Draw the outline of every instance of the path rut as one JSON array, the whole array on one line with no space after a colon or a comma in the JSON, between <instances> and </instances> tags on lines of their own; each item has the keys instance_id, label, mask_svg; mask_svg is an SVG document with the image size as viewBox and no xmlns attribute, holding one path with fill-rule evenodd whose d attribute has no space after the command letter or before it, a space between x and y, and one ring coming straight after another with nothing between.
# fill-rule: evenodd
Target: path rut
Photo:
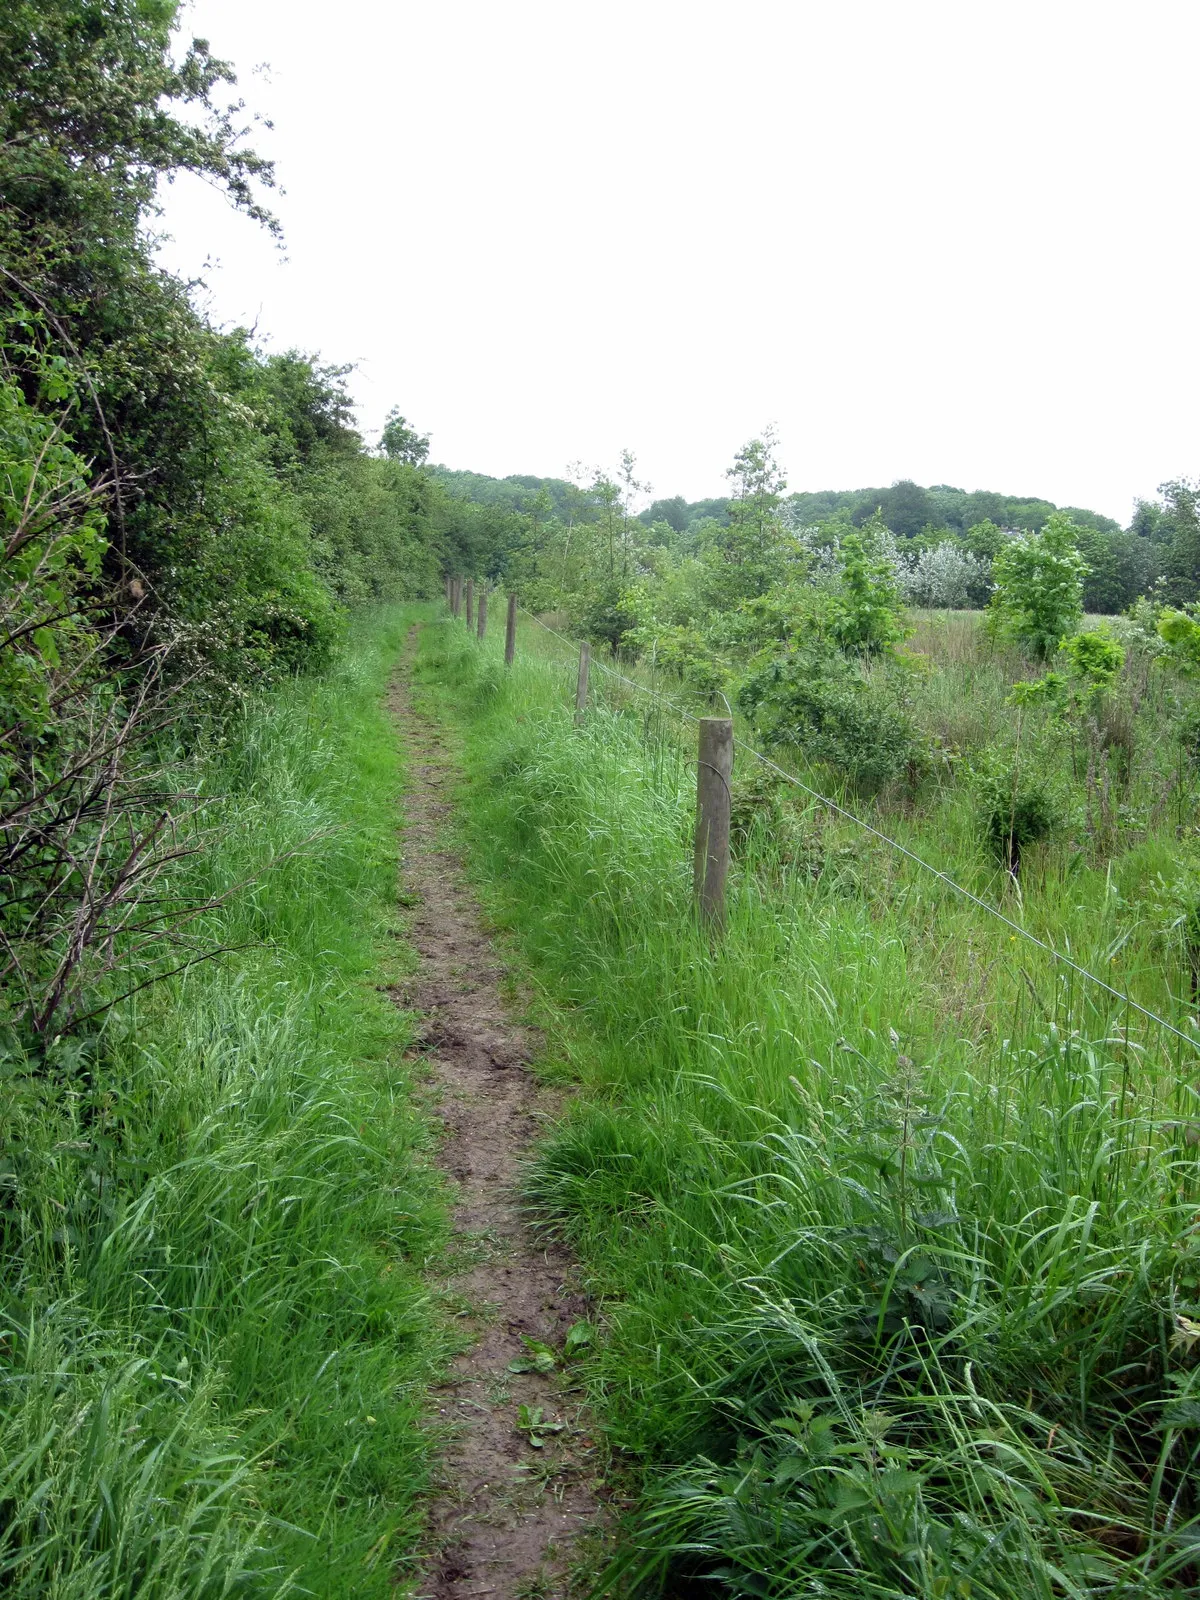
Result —
<instances>
[{"instance_id":1,"label":"path rut","mask_svg":"<svg viewBox=\"0 0 1200 1600\"><path fill-rule=\"evenodd\" d=\"M452 1272L442 1287L471 1339L435 1399L450 1432L442 1460L442 1479L430 1512L431 1556L418 1593L423 1600L514 1599L562 1596L570 1547L598 1512L581 1398L559 1375L511 1374L508 1363L528 1357L527 1336L561 1351L566 1330L586 1315L586 1306L570 1286L572 1261L564 1250L532 1235L521 1210L518 1187L521 1164L542 1120L557 1110L554 1093L539 1084L527 1065L537 1040L510 1017L501 992L505 971L482 925L481 911L445 838L455 769L439 725L414 700L409 679L419 628L413 629L389 700L407 752L409 774L403 859L403 884L416 901L408 936L420 959L418 970L395 996L425 1018L417 1043L429 1066L445 1130L439 1160L457 1185ZM519 1406L542 1407L545 1422L565 1425L537 1450L517 1428Z\"/></svg>"}]
</instances>

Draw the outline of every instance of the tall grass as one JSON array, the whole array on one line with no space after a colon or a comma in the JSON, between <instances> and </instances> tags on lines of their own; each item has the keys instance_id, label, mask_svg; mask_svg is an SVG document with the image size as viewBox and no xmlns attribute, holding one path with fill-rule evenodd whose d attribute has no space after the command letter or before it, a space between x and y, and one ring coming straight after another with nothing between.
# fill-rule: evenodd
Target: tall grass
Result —
<instances>
[{"instance_id":1,"label":"tall grass","mask_svg":"<svg viewBox=\"0 0 1200 1600\"><path fill-rule=\"evenodd\" d=\"M441 1202L421 1156L426 1130L413 1108L404 1058L411 1024L376 986L403 958L394 922L399 755L380 697L403 636L403 616L394 610L361 623L352 653L333 674L252 703L224 743L178 776L210 797L211 846L187 864L185 890L203 901L252 880L204 918L204 943L242 948L130 997L83 1047L66 1042L37 1070L10 1053L0 1071L3 1152L0 1185L0 1591L11 1597L162 1597L392 1594L416 1539L429 1438L418 1425L423 1387L441 1352L418 1269L443 1238ZM180 952L164 948L162 968L178 964Z\"/></svg>"},{"instance_id":2,"label":"tall grass","mask_svg":"<svg viewBox=\"0 0 1200 1600\"><path fill-rule=\"evenodd\" d=\"M1195 1471L1200 1440L1200 1250L1195 1049L1069 975L940 885L800 806L748 831L733 882L727 935L712 947L692 917L688 839L695 794L689 743L619 688L572 727L569 663L542 656L529 635L511 673L450 624L428 636L423 671L465 733L472 855L559 1015L559 1038L588 1089L538 1155L529 1194L544 1223L570 1237L606 1310L607 1340L593 1367L594 1392L613 1444L639 1466L640 1492L617 1560L596 1591L681 1596L1153 1596L1194 1592L1200 1577ZM1019 914L1189 1026L1148 940L1126 924L1103 875L1080 865L1030 880ZM948 803L930 817L908 816L906 839L944 868L972 870L968 818Z\"/></svg>"}]
</instances>

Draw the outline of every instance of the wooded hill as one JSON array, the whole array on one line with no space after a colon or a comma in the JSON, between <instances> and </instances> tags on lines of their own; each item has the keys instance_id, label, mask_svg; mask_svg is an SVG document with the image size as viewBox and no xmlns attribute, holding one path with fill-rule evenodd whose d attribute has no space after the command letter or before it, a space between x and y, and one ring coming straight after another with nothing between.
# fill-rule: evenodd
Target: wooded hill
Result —
<instances>
[{"instance_id":1,"label":"wooded hill","mask_svg":"<svg viewBox=\"0 0 1200 1600\"><path fill-rule=\"evenodd\" d=\"M1079 525L1112 535L1123 531L1115 520L1084 508L1060 507L1041 497L963 490L940 484L925 488L904 479L888 487L798 492L786 497L798 517L815 523L844 512L859 526L878 509L898 538L922 538L948 531L960 533L979 522L990 520L1002 527L1037 532L1051 512L1062 509ZM519 512L530 512L539 493L548 497L555 512L562 516L570 509L581 486L562 478L513 473L503 478L437 465L430 472L452 495L485 504L506 505ZM688 501L683 495L657 498L637 515L647 527L660 520L683 533L711 519L728 524L730 500L728 496Z\"/></svg>"},{"instance_id":2,"label":"wooded hill","mask_svg":"<svg viewBox=\"0 0 1200 1600\"><path fill-rule=\"evenodd\" d=\"M1059 507L1045 498L983 490L969 491L942 484L926 488L906 479L885 487L797 492L780 499L779 509L794 525L860 528L876 515L905 547L915 551L952 541L977 557L989 559L996 553L996 533L1036 533L1052 513L1061 510L1078 530L1078 545L1091 570L1085 586L1085 606L1090 613L1116 613L1158 586L1164 597L1180 604L1200 594L1200 571L1192 557L1194 509L1188 484L1177 482L1161 486L1162 501L1140 501L1127 530L1105 515L1082 507ZM586 522L597 514L597 483L516 474L501 478L439 466L431 467L431 476L454 498L543 523L551 519ZM694 549L709 528L729 526L731 496L690 501L679 495L656 498L635 516L646 530L658 530L650 542Z\"/></svg>"}]
</instances>

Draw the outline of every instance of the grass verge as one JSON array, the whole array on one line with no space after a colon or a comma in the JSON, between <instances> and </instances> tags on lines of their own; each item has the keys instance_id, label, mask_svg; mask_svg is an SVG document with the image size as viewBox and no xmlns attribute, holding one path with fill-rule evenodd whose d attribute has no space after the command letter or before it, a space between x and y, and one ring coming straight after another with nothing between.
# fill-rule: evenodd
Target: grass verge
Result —
<instances>
[{"instance_id":1,"label":"grass verge","mask_svg":"<svg viewBox=\"0 0 1200 1600\"><path fill-rule=\"evenodd\" d=\"M419 1270L444 1243L445 1218L404 1056L411 1024L379 987L407 958L396 923L397 813L402 757L381 699L408 617L395 609L360 620L350 653L327 679L302 681L249 707L222 745L180 779L213 798L214 842L186 865L187 891L204 900L250 882L202 920L205 943L246 948L161 983L119 1006L86 1046L64 1042L37 1072L11 1053L0 1065L0 1242L0 1591L16 1600L285 1595L393 1596L414 1550L431 1440L420 1424L424 1388L443 1351Z\"/></svg>"},{"instance_id":2,"label":"grass verge","mask_svg":"<svg viewBox=\"0 0 1200 1600\"><path fill-rule=\"evenodd\" d=\"M1025 985L1007 937L964 923L965 958L942 933L937 964L921 946L935 911L904 884L802 869L758 836L735 873L726 938L713 949L691 916L689 831L695 792L687 752L633 705L601 698L580 730L572 726L568 672L525 652L511 671L454 625L428 632L421 671L464 735L471 856L552 1003L571 1008L571 1048L587 1091L541 1150L529 1191L547 1226L568 1235L606 1309L607 1342L592 1366L593 1395L613 1444L638 1466L640 1502L597 1593L721 1597L1146 1597L1194 1593L1200 1578L1196 1469L1200 1453L1200 1207L1194 1058L1127 1036L1119 1002L1086 1004L1036 969ZM964 961L979 967L980 1004L955 1003Z\"/></svg>"}]
</instances>

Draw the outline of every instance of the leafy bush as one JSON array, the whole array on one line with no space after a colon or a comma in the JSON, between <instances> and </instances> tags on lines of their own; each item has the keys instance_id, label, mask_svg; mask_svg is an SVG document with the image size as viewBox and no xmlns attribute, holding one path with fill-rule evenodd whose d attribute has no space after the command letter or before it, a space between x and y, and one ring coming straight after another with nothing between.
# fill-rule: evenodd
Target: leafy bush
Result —
<instances>
[{"instance_id":1,"label":"leafy bush","mask_svg":"<svg viewBox=\"0 0 1200 1600\"><path fill-rule=\"evenodd\" d=\"M654 665L676 674L691 688L705 696L715 696L726 681L727 667L706 637L696 628L680 625L652 625L631 630L627 637Z\"/></svg>"},{"instance_id":2,"label":"leafy bush","mask_svg":"<svg viewBox=\"0 0 1200 1600\"><path fill-rule=\"evenodd\" d=\"M894 703L884 690L867 683L854 667L836 654L809 647L775 659L746 679L738 693L739 706L754 722L769 745L795 744L811 758L834 766L859 790L873 793L923 765L924 748L908 717Z\"/></svg>"},{"instance_id":3,"label":"leafy bush","mask_svg":"<svg viewBox=\"0 0 1200 1600\"><path fill-rule=\"evenodd\" d=\"M998 765L979 774L977 779L981 827L988 849L1015 880L1019 876L1022 853L1027 846L1048 838L1057 826L1059 815L1057 801L1050 787L1042 777L1026 768Z\"/></svg>"},{"instance_id":4,"label":"leafy bush","mask_svg":"<svg viewBox=\"0 0 1200 1600\"><path fill-rule=\"evenodd\" d=\"M991 563L987 558L975 555L947 540L904 557L899 570L899 581L904 598L911 604L932 608L963 609L986 598L991 589Z\"/></svg>"},{"instance_id":5,"label":"leafy bush","mask_svg":"<svg viewBox=\"0 0 1200 1600\"><path fill-rule=\"evenodd\" d=\"M1200 673L1200 618L1196 617L1196 606L1189 606L1183 610L1165 609L1157 620L1157 634L1168 647L1173 664L1188 677Z\"/></svg>"},{"instance_id":6,"label":"leafy bush","mask_svg":"<svg viewBox=\"0 0 1200 1600\"><path fill-rule=\"evenodd\" d=\"M44 760L52 744L60 694L89 653L86 593L96 584L106 544L98 493L89 485L87 464L74 452L64 425L29 404L18 384L0 374L0 724L6 733L0 753L0 788L7 788L19 763L22 740L30 756L36 744Z\"/></svg>"},{"instance_id":7,"label":"leafy bush","mask_svg":"<svg viewBox=\"0 0 1200 1600\"><path fill-rule=\"evenodd\" d=\"M1135 602L1124 615L1109 618L1106 625L1108 631L1127 651L1147 660L1154 660L1167 654L1169 647L1159 634L1157 625L1161 611L1153 602L1143 597Z\"/></svg>"},{"instance_id":8,"label":"leafy bush","mask_svg":"<svg viewBox=\"0 0 1200 1600\"><path fill-rule=\"evenodd\" d=\"M1076 547L1076 527L1065 514L1056 511L1049 516L1041 533L1011 539L993 559L994 592L990 608L993 625L1032 653L1036 660L1047 660L1077 626L1082 614L1082 582L1089 568Z\"/></svg>"},{"instance_id":9,"label":"leafy bush","mask_svg":"<svg viewBox=\"0 0 1200 1600\"><path fill-rule=\"evenodd\" d=\"M637 626L637 617L627 604L620 584L610 580L588 597L578 620L586 636L593 642L607 644L614 652L620 649Z\"/></svg>"},{"instance_id":10,"label":"leafy bush","mask_svg":"<svg viewBox=\"0 0 1200 1600\"><path fill-rule=\"evenodd\" d=\"M1068 662L1072 676L1081 689L1090 694L1096 694L1111 686L1124 666L1125 652L1120 642L1108 634L1093 630L1077 634L1062 641L1058 652Z\"/></svg>"},{"instance_id":11,"label":"leafy bush","mask_svg":"<svg viewBox=\"0 0 1200 1600\"><path fill-rule=\"evenodd\" d=\"M842 570L841 585L831 602L831 634L845 651L874 656L905 635L900 616L902 601L895 567L885 555L872 547L868 537L871 530L868 524L864 535L848 534L841 540Z\"/></svg>"}]
</instances>

